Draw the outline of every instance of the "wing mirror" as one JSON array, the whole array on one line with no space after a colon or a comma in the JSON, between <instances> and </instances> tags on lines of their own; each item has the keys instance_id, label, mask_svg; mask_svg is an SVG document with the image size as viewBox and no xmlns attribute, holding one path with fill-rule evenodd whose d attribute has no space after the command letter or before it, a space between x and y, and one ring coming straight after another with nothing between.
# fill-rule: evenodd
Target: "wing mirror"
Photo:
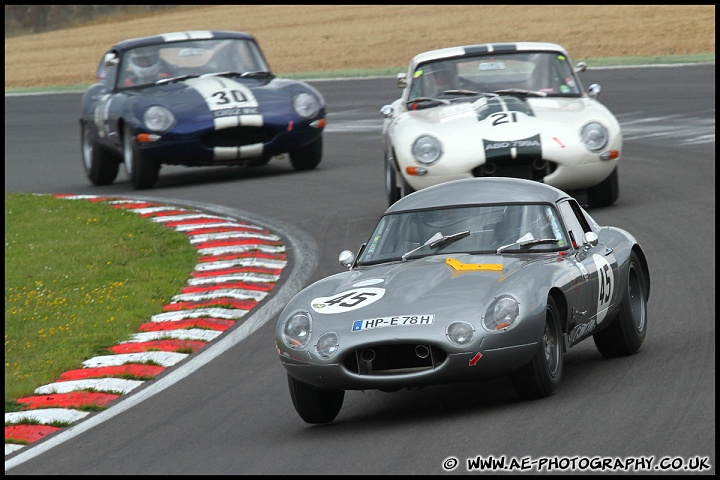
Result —
<instances>
[{"instance_id":1,"label":"wing mirror","mask_svg":"<svg viewBox=\"0 0 720 480\"><path fill-rule=\"evenodd\" d=\"M407 86L407 82L406 73L398 73L396 77L397 85L398 88L404 88Z\"/></svg>"},{"instance_id":2,"label":"wing mirror","mask_svg":"<svg viewBox=\"0 0 720 480\"><path fill-rule=\"evenodd\" d=\"M104 58L104 65L107 67L112 67L117 65L119 61L117 55L113 52L110 53L107 53Z\"/></svg>"},{"instance_id":3,"label":"wing mirror","mask_svg":"<svg viewBox=\"0 0 720 480\"><path fill-rule=\"evenodd\" d=\"M339 255L338 262L339 260L340 264L347 268L351 268L354 262L355 258L353 253L349 250L343 250Z\"/></svg>"},{"instance_id":4,"label":"wing mirror","mask_svg":"<svg viewBox=\"0 0 720 480\"><path fill-rule=\"evenodd\" d=\"M601 91L601 86L598 84L593 84L588 87L588 95L592 98L597 98Z\"/></svg>"},{"instance_id":5,"label":"wing mirror","mask_svg":"<svg viewBox=\"0 0 720 480\"><path fill-rule=\"evenodd\" d=\"M598 245L599 239L598 235L594 232L586 232L583 237L583 246L586 251L590 250L589 249Z\"/></svg>"}]
</instances>

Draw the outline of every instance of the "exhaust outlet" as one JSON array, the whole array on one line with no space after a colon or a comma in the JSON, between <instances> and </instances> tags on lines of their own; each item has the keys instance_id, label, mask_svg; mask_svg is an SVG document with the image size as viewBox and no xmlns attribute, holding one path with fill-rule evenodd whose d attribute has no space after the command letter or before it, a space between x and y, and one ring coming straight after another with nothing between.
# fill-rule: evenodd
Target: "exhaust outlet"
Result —
<instances>
[{"instance_id":1,"label":"exhaust outlet","mask_svg":"<svg viewBox=\"0 0 720 480\"><path fill-rule=\"evenodd\" d=\"M486 176L490 176L494 175L497 169L497 168L496 164L492 163L486 163L483 167L483 171Z\"/></svg>"},{"instance_id":2,"label":"exhaust outlet","mask_svg":"<svg viewBox=\"0 0 720 480\"><path fill-rule=\"evenodd\" d=\"M532 168L536 170L546 170L547 166L547 162L545 160L541 159L535 159L532 164Z\"/></svg>"},{"instance_id":3,"label":"exhaust outlet","mask_svg":"<svg viewBox=\"0 0 720 480\"><path fill-rule=\"evenodd\" d=\"M374 350L370 349L365 349L360 353L360 357L362 361L367 362L371 362L375 359L375 354Z\"/></svg>"},{"instance_id":4,"label":"exhaust outlet","mask_svg":"<svg viewBox=\"0 0 720 480\"><path fill-rule=\"evenodd\" d=\"M415 348L415 353L419 358L423 359L427 358L430 354L430 351L428 347L424 345L417 345Z\"/></svg>"}]
</instances>

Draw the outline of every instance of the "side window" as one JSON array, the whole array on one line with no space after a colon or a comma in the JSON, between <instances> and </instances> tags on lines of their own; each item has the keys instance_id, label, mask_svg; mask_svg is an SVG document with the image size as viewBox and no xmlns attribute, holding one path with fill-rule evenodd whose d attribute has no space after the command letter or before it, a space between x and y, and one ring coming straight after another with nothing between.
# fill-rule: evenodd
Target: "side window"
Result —
<instances>
[{"instance_id":1,"label":"side window","mask_svg":"<svg viewBox=\"0 0 720 480\"><path fill-rule=\"evenodd\" d=\"M568 200L558 204L563 220L570 236L573 247L577 248L582 245L584 233L592 231L592 229L589 224L583 213L583 210L575 200Z\"/></svg>"}]
</instances>

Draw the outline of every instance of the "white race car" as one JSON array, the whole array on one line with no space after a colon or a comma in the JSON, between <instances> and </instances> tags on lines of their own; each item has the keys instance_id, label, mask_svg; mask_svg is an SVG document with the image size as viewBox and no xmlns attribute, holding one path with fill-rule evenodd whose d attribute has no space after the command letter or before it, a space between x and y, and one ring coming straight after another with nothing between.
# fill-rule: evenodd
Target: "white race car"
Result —
<instances>
[{"instance_id":1,"label":"white race car","mask_svg":"<svg viewBox=\"0 0 720 480\"><path fill-rule=\"evenodd\" d=\"M382 108L386 187L389 204L417 190L448 181L466 178L495 176L523 178L549 184L572 195L586 194L587 206L600 207L612 205L619 196L617 167L621 154L623 136L619 123L610 110L596 100L601 88L595 83L585 90L576 74L587 69L583 62L574 67L564 47L549 43L524 42L487 44L453 47L421 53L413 58L406 73L397 74L398 86L403 89L401 98Z\"/></svg>"}]
</instances>

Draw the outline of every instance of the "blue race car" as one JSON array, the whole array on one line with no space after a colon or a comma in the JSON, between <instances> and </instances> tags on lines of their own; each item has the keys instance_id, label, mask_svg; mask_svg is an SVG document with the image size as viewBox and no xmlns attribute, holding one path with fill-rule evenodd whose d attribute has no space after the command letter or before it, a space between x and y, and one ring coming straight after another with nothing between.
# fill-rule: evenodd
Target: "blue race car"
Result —
<instances>
[{"instance_id":1,"label":"blue race car","mask_svg":"<svg viewBox=\"0 0 720 480\"><path fill-rule=\"evenodd\" d=\"M134 189L149 189L156 183L162 164L193 166L265 165L274 157L288 155L291 165L297 170L310 170L318 165L322 157L326 107L322 96L315 88L301 81L277 78L272 74L256 39L247 33L228 31L187 31L130 39L117 44L104 54L97 71L97 81L82 96L80 124L83 165L91 183L98 186L112 184L117 176L120 163L124 163L126 172Z\"/></svg>"}]
</instances>

